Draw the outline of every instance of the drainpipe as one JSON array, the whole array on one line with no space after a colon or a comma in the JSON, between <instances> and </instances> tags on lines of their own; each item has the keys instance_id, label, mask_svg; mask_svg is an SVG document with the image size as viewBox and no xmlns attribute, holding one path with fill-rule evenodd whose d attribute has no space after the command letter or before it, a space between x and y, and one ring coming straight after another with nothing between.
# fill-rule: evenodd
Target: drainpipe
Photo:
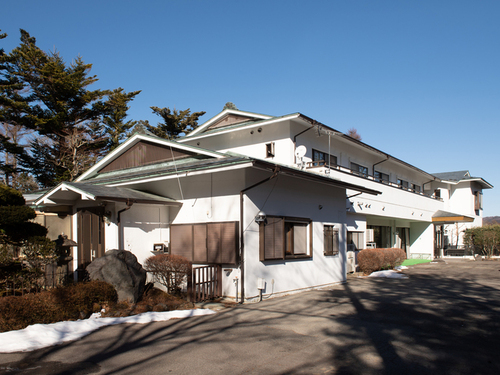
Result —
<instances>
[{"instance_id":1,"label":"drainpipe","mask_svg":"<svg viewBox=\"0 0 500 375\"><path fill-rule=\"evenodd\" d=\"M374 164L373 163L372 170L373 177L375 177L375 166L384 162L388 160L389 160L389 156L386 156L386 159L385 159Z\"/></svg>"},{"instance_id":2,"label":"drainpipe","mask_svg":"<svg viewBox=\"0 0 500 375\"><path fill-rule=\"evenodd\" d=\"M244 193L264 183L269 181L277 176L280 171L280 167L276 166L271 176L244 189L240 191L240 259L241 291L240 304L244 303L245 295L245 279L244 256L244 228L243 224L244 214Z\"/></svg>"},{"instance_id":3,"label":"drainpipe","mask_svg":"<svg viewBox=\"0 0 500 375\"><path fill-rule=\"evenodd\" d=\"M118 229L119 237L119 248L120 250L124 250L123 247L123 241L122 226L120 222L121 220L121 213L128 210L132 207L133 203L134 202L128 199L127 199L126 203L127 207L123 209L118 211L117 216Z\"/></svg>"},{"instance_id":4,"label":"drainpipe","mask_svg":"<svg viewBox=\"0 0 500 375\"><path fill-rule=\"evenodd\" d=\"M293 137L293 140L294 150L296 149L296 140L298 136L306 132L316 126L316 124L313 124L313 125L306 129L300 132ZM296 158L295 151L294 152L294 164L298 163L297 162Z\"/></svg>"}]
</instances>

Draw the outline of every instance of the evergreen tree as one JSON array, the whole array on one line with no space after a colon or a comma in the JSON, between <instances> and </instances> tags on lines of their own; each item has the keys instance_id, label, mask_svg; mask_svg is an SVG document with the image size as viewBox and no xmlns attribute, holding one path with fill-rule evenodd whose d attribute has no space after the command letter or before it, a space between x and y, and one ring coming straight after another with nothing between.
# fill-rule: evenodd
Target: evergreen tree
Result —
<instances>
[{"instance_id":1,"label":"evergreen tree","mask_svg":"<svg viewBox=\"0 0 500 375\"><path fill-rule=\"evenodd\" d=\"M36 46L36 39L21 29L21 44L0 59L2 80L9 83L1 90L0 121L12 125L18 124L37 133L37 138L31 142L29 152L24 152L19 158L22 164L36 179L43 186L51 186L65 180L71 181L92 165L121 138L120 134L127 131L127 125L134 126L123 122L128 108L127 104L139 92L125 93L122 88L114 91L104 90L90 90L89 86L97 81L96 76L90 76L91 64L86 64L79 56L68 66L58 53L46 53ZM106 135L106 130L111 130L111 136Z\"/></svg>"},{"instance_id":2,"label":"evergreen tree","mask_svg":"<svg viewBox=\"0 0 500 375\"><path fill-rule=\"evenodd\" d=\"M0 152L3 156L3 159L0 163L0 169L4 175L4 183L9 184L10 177L15 178L18 172L16 156L23 152L23 148L20 144L21 140L29 131L24 127L27 119L23 115L29 107L30 97L25 97L21 94L24 87L17 77L8 74L8 65L12 58L5 54L3 49L0 49ZM7 34L0 34L0 40L5 38Z\"/></svg>"},{"instance_id":3,"label":"evergreen tree","mask_svg":"<svg viewBox=\"0 0 500 375\"><path fill-rule=\"evenodd\" d=\"M156 127L148 124L144 124L147 130L159 137L169 139L174 139L179 137L180 135L198 128L198 119L207 112L204 111L191 113L190 108L179 112L175 108L172 112L169 108L161 108L152 106L151 108L153 112L162 118L164 122L159 122Z\"/></svg>"},{"instance_id":4,"label":"evergreen tree","mask_svg":"<svg viewBox=\"0 0 500 375\"><path fill-rule=\"evenodd\" d=\"M25 201L21 193L5 185L0 184L0 243L5 244L13 244L20 245L35 237L44 237L47 233L47 229L38 223L31 222L36 216L35 210L25 205Z\"/></svg>"},{"instance_id":5,"label":"evergreen tree","mask_svg":"<svg viewBox=\"0 0 500 375\"><path fill-rule=\"evenodd\" d=\"M129 135L130 131L138 122L130 120L125 122L125 118L127 117L127 112L129 108L128 104L134 97L140 93L140 91L135 91L128 93L123 92L122 88L114 90L109 94L107 104L106 102L107 112L103 119L104 128L109 138L108 141L108 148L110 151L117 147L121 142L124 139Z\"/></svg>"}]
</instances>

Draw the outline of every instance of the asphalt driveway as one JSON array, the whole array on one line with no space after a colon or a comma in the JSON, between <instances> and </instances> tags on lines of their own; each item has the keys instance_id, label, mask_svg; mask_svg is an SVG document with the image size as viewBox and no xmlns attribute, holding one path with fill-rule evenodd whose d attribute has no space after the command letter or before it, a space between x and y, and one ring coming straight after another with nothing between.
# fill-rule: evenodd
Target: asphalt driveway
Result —
<instances>
[{"instance_id":1,"label":"asphalt driveway","mask_svg":"<svg viewBox=\"0 0 500 375\"><path fill-rule=\"evenodd\" d=\"M247 304L224 310L214 315L145 324L127 324L106 327L72 343L26 353L0 354L0 374L166 374L329 374L500 374L500 261L449 261L445 263L430 263L413 266L405 272L409 279L350 278L347 283L330 288L266 300L257 304Z\"/></svg>"}]
</instances>

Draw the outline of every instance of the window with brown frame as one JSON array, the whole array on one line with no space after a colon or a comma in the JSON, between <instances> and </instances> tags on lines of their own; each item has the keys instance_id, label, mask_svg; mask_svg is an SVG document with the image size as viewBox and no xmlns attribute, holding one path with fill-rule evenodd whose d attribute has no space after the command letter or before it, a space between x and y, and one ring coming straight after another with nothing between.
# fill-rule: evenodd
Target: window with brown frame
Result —
<instances>
[{"instance_id":1,"label":"window with brown frame","mask_svg":"<svg viewBox=\"0 0 500 375\"><path fill-rule=\"evenodd\" d=\"M408 190L408 181L402 180L403 179L398 179L397 182L398 185L401 189Z\"/></svg>"},{"instance_id":2,"label":"window with brown frame","mask_svg":"<svg viewBox=\"0 0 500 375\"><path fill-rule=\"evenodd\" d=\"M337 166L337 157L333 155L330 155L327 153L313 149L312 152L313 159L312 166L316 167L320 166L335 167Z\"/></svg>"},{"instance_id":3,"label":"window with brown frame","mask_svg":"<svg viewBox=\"0 0 500 375\"><path fill-rule=\"evenodd\" d=\"M324 225L324 256L334 256L339 254L339 230L332 225Z\"/></svg>"},{"instance_id":4,"label":"window with brown frame","mask_svg":"<svg viewBox=\"0 0 500 375\"><path fill-rule=\"evenodd\" d=\"M172 224L170 227L170 250L171 254L180 255L185 257L195 264L236 264L239 243L238 222L213 222L209 223L187 224Z\"/></svg>"},{"instance_id":5,"label":"window with brown frame","mask_svg":"<svg viewBox=\"0 0 500 375\"><path fill-rule=\"evenodd\" d=\"M362 177L368 177L368 168L364 166L360 165L356 163L351 162L351 169L352 173Z\"/></svg>"},{"instance_id":6,"label":"window with brown frame","mask_svg":"<svg viewBox=\"0 0 500 375\"><path fill-rule=\"evenodd\" d=\"M476 211L484 209L483 208L483 196L482 192L478 191L475 191L474 194L474 208Z\"/></svg>"},{"instance_id":7,"label":"window with brown frame","mask_svg":"<svg viewBox=\"0 0 500 375\"><path fill-rule=\"evenodd\" d=\"M412 182L411 186L411 190L416 193L420 193L421 191L421 186L416 184L413 184Z\"/></svg>"},{"instance_id":8,"label":"window with brown frame","mask_svg":"<svg viewBox=\"0 0 500 375\"><path fill-rule=\"evenodd\" d=\"M390 183L389 182L389 175L378 171L375 171L374 173L374 177L375 181L380 182L386 184Z\"/></svg>"},{"instance_id":9,"label":"window with brown frame","mask_svg":"<svg viewBox=\"0 0 500 375\"><path fill-rule=\"evenodd\" d=\"M306 258L312 257L312 229L311 220L308 219L298 218L267 216L266 221L260 224L259 235L260 261Z\"/></svg>"}]
</instances>

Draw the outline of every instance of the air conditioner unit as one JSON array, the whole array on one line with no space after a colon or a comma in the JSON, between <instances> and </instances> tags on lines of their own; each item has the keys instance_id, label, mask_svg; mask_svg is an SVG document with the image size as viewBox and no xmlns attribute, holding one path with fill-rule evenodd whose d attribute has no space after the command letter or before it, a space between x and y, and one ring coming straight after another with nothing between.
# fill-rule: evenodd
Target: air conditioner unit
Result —
<instances>
[{"instance_id":1,"label":"air conditioner unit","mask_svg":"<svg viewBox=\"0 0 500 375\"><path fill-rule=\"evenodd\" d=\"M347 273L351 273L356 272L356 259L355 252L353 251L348 251L347 254L347 259L346 263Z\"/></svg>"}]
</instances>

